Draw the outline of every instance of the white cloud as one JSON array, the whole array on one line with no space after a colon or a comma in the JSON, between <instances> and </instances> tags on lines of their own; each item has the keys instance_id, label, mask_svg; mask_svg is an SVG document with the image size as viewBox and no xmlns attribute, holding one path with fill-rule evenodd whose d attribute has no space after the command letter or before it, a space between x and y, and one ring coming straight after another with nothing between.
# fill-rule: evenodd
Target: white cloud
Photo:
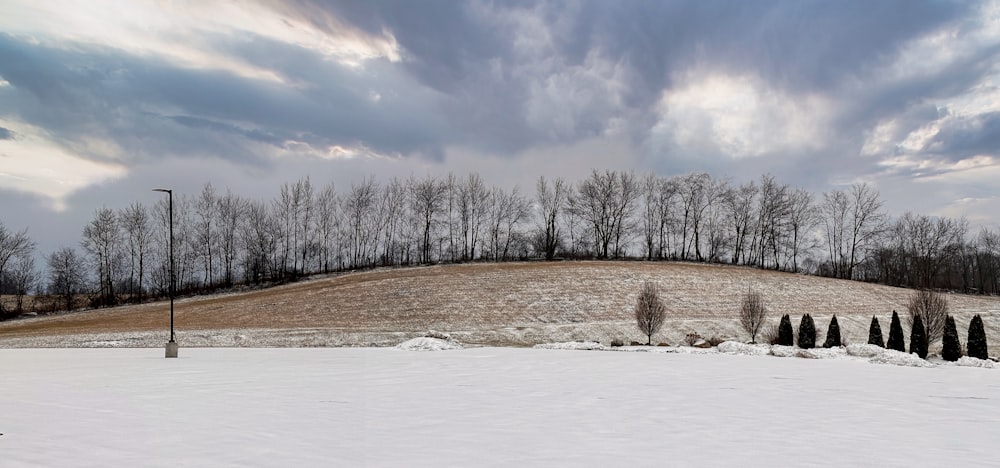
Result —
<instances>
[{"instance_id":1,"label":"white cloud","mask_svg":"<svg viewBox=\"0 0 1000 468\"><path fill-rule=\"evenodd\" d=\"M825 143L825 133L832 105L820 95L791 96L752 77L709 73L692 73L678 87L664 91L659 104L660 119L652 131L654 138L665 138L682 148L712 150L717 150L733 158L749 158L781 151L810 150L822 147Z\"/></svg>"},{"instance_id":2,"label":"white cloud","mask_svg":"<svg viewBox=\"0 0 1000 468\"><path fill-rule=\"evenodd\" d=\"M53 209L60 211L66 208L66 198L75 192L91 185L111 179L123 177L127 172L124 166L118 164L97 162L77 156L70 150L56 143L44 130L19 122L0 119L0 125L14 132L16 138L0 140L0 188L10 189L44 196L51 200Z\"/></svg>"},{"instance_id":3,"label":"white cloud","mask_svg":"<svg viewBox=\"0 0 1000 468\"><path fill-rule=\"evenodd\" d=\"M937 110L935 119L914 119L904 124L898 116L885 117L866 132L861 154L865 156L879 156L888 158L885 165L891 166L898 165L897 156L904 155L909 162L923 157L933 166L935 159L943 156L939 135L946 129L964 127L984 114L1000 112L1000 64L993 63L993 50L1000 41L1000 2L984 2L979 14L962 22L955 23L916 39L907 44L896 59L884 69L873 74L879 79L879 83L868 83L863 86L888 89L925 79L934 79L971 66L986 65L986 73L970 86L951 95L929 97L915 101L904 113L916 108L931 108ZM991 62L977 64L975 60L986 60Z\"/></svg>"},{"instance_id":4,"label":"white cloud","mask_svg":"<svg viewBox=\"0 0 1000 468\"><path fill-rule=\"evenodd\" d=\"M259 150L265 153L271 153L274 158L306 157L317 158L327 160L349 160L358 158L377 159L398 159L402 156L398 154L381 154L363 143L347 144L337 144L318 148L306 142L291 140L283 142L282 148L275 150L271 146L260 145Z\"/></svg>"},{"instance_id":5,"label":"white cloud","mask_svg":"<svg viewBox=\"0 0 1000 468\"><path fill-rule=\"evenodd\" d=\"M133 54L157 56L189 68L223 70L245 78L285 83L285 78L277 71L229 54L212 42L212 36L225 37L238 41L256 35L315 51L342 64L356 67L371 59L380 58L396 61L401 59L400 47L390 32L384 31L381 35L373 36L330 17L331 32L323 31L305 22L253 3L229 1L211 2L181 1L177 2L96 0L85 2L24 1L14 0L0 5L0 29L54 47L73 47L77 44L91 44L123 50Z\"/></svg>"}]
</instances>

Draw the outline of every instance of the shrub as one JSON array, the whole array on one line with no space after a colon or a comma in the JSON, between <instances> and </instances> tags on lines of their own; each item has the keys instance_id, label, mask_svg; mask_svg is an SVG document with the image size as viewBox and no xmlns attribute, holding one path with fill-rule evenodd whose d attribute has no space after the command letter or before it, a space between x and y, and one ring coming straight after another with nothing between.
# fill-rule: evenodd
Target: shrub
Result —
<instances>
[{"instance_id":1,"label":"shrub","mask_svg":"<svg viewBox=\"0 0 1000 468\"><path fill-rule=\"evenodd\" d=\"M767 310L764 304L762 293L755 291L749 291L743 296L740 314L740 323L744 331L751 335L751 343L756 343L756 338L766 320Z\"/></svg>"},{"instance_id":2,"label":"shrub","mask_svg":"<svg viewBox=\"0 0 1000 468\"><path fill-rule=\"evenodd\" d=\"M981 359L988 359L987 341L983 322L980 315L976 314L970 322L967 339L967 351L969 357Z\"/></svg>"},{"instance_id":3,"label":"shrub","mask_svg":"<svg viewBox=\"0 0 1000 468\"><path fill-rule=\"evenodd\" d=\"M762 342L772 345L778 344L779 336L779 328L778 324L771 323L764 327L760 334Z\"/></svg>"},{"instance_id":4,"label":"shrub","mask_svg":"<svg viewBox=\"0 0 1000 468\"><path fill-rule=\"evenodd\" d=\"M883 348L886 346L883 340L881 328L876 316L873 316L872 321L870 326L868 344L876 345Z\"/></svg>"},{"instance_id":5,"label":"shrub","mask_svg":"<svg viewBox=\"0 0 1000 468\"><path fill-rule=\"evenodd\" d=\"M950 315L946 317L942 339L942 351L941 356L943 360L953 362L958 360L962 355L961 346L954 319Z\"/></svg>"},{"instance_id":6,"label":"shrub","mask_svg":"<svg viewBox=\"0 0 1000 468\"><path fill-rule=\"evenodd\" d=\"M619 347L624 346L624 342L622 340L618 339L613 339L611 342L611 346L614 347Z\"/></svg>"},{"instance_id":7,"label":"shrub","mask_svg":"<svg viewBox=\"0 0 1000 468\"><path fill-rule=\"evenodd\" d=\"M814 321L809 314L805 314L800 321L798 339L799 347L803 349L815 348L816 333Z\"/></svg>"},{"instance_id":8,"label":"shrub","mask_svg":"<svg viewBox=\"0 0 1000 468\"><path fill-rule=\"evenodd\" d=\"M823 347L826 348L838 347L842 346L839 325L835 314L831 320L828 330L825 342L823 343Z\"/></svg>"},{"instance_id":9,"label":"shrub","mask_svg":"<svg viewBox=\"0 0 1000 468\"><path fill-rule=\"evenodd\" d=\"M944 324L947 316L949 308L947 300L944 295L936 292L924 290L914 292L909 301L907 307L909 313L908 322L912 326L915 317L920 316L926 336L926 340L928 344L937 342L943 335Z\"/></svg>"},{"instance_id":10,"label":"shrub","mask_svg":"<svg viewBox=\"0 0 1000 468\"><path fill-rule=\"evenodd\" d=\"M917 354L920 358L925 359L928 352L928 342L922 320L921 316L918 314L913 317L913 321L910 338L910 353L913 354L913 353Z\"/></svg>"},{"instance_id":11,"label":"shrub","mask_svg":"<svg viewBox=\"0 0 1000 468\"><path fill-rule=\"evenodd\" d=\"M777 343L771 343L785 346L794 346L794 341L793 330L789 315L786 314L782 316L778 329Z\"/></svg>"},{"instance_id":12,"label":"shrub","mask_svg":"<svg viewBox=\"0 0 1000 468\"><path fill-rule=\"evenodd\" d=\"M902 352L905 352L903 330L897 312L894 310L892 314L889 336L886 344L886 348Z\"/></svg>"},{"instance_id":13,"label":"shrub","mask_svg":"<svg viewBox=\"0 0 1000 468\"><path fill-rule=\"evenodd\" d=\"M635 316L639 330L647 336L647 344L651 345L651 336L658 332L665 320L666 312L666 308L659 296L656 286L650 282L645 282L641 288L640 293L635 308Z\"/></svg>"}]
</instances>

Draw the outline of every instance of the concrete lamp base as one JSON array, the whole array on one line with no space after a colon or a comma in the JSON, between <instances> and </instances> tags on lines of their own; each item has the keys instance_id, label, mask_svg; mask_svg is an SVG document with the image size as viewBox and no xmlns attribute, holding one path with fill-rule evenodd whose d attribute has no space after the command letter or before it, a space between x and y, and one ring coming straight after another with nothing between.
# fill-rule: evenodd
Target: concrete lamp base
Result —
<instances>
[{"instance_id":1,"label":"concrete lamp base","mask_svg":"<svg viewBox=\"0 0 1000 468\"><path fill-rule=\"evenodd\" d=\"M166 342L165 355L166 358L178 358L178 347L179 349L178 343L174 341Z\"/></svg>"}]
</instances>

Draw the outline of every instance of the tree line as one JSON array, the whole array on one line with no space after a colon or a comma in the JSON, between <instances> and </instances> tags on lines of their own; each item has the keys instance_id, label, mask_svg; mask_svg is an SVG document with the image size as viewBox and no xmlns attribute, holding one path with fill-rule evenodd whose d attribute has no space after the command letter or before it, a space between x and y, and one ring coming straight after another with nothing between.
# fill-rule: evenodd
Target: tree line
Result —
<instances>
[{"instance_id":1,"label":"tree line","mask_svg":"<svg viewBox=\"0 0 1000 468\"><path fill-rule=\"evenodd\" d=\"M594 170L584 180L538 177L532 194L487 184L479 174L413 177L380 182L372 176L339 190L332 185L314 186L309 177L283 184L274 199L253 199L205 184L198 194L176 194L174 204L176 290L188 293L293 280L305 275L374 267L456 262L534 259L619 259L674 260L733 264L911 287L996 294L1000 289L1000 231L985 228L970 236L967 220L907 213L891 219L878 192L866 183L818 194L777 181L770 175L739 184L700 172L669 177L620 171ZM104 306L165 295L169 285L167 201L163 198L150 205L136 202L122 209L99 208L83 228L80 242L46 254L42 272L34 265L35 247L26 230L10 231L0 222L0 291L17 299L0 304L0 315L22 310L24 296L33 292L61 299L61 307L72 308L85 296L91 306Z\"/></svg>"}]
</instances>

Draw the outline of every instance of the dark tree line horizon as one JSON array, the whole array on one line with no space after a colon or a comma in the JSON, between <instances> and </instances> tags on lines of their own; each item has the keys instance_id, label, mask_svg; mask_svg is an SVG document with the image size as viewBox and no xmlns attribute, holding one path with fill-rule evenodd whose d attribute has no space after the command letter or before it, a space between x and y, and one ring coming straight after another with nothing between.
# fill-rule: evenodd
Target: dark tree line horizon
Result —
<instances>
[{"instance_id":1,"label":"dark tree line horizon","mask_svg":"<svg viewBox=\"0 0 1000 468\"><path fill-rule=\"evenodd\" d=\"M198 194L174 194L174 218L177 290L187 294L243 286L289 281L306 275L385 266L539 259L634 259L690 261L739 265L916 288L992 294L1000 293L1000 231L984 228L970 236L967 220L907 213L891 219L878 192L866 183L818 195L777 181L770 174L739 185L701 172L672 176L594 169L587 178L574 182L559 178L538 177L533 194L487 185L479 174L394 178L381 183L371 176L339 191L331 184L316 188L308 177L282 185L276 198L264 200L216 190L209 181ZM0 222L0 291L17 299L8 309L21 310L24 296L33 292L61 298L66 308L74 307L74 297L87 296L91 307L165 296L168 284L166 199L148 206L137 202L121 209L99 208L81 231L81 243L45 254L44 272L36 268L34 246L27 230L11 231ZM0 303L0 317L8 314Z\"/></svg>"}]
</instances>

